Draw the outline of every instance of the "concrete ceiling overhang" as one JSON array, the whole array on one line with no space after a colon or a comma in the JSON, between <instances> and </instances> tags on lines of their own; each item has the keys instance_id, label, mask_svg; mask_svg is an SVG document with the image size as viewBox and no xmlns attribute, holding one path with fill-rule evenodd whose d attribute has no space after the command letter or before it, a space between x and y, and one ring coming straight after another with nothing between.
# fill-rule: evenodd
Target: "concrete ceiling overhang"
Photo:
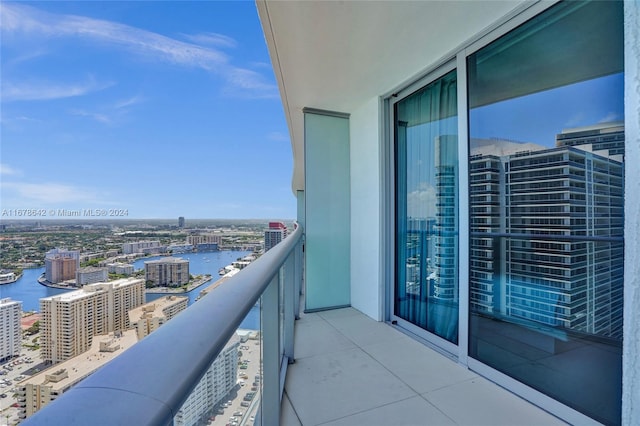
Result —
<instances>
[{"instance_id":1,"label":"concrete ceiling overhang","mask_svg":"<svg viewBox=\"0 0 640 426\"><path fill-rule=\"evenodd\" d=\"M304 119L302 110L306 107L346 113L351 113L369 100L389 93L439 62L454 54L455 50L521 5L522 1L332 1L306 0L290 1L276 0L256 0L257 7L278 84L289 129L294 159L292 191L304 190Z\"/></svg>"}]
</instances>

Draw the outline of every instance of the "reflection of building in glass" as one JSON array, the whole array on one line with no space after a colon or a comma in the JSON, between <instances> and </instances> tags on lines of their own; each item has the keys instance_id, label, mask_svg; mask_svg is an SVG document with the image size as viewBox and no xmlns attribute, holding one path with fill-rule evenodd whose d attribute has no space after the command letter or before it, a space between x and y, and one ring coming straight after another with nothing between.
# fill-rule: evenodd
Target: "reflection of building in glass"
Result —
<instances>
[{"instance_id":1,"label":"reflection of building in glass","mask_svg":"<svg viewBox=\"0 0 640 426\"><path fill-rule=\"evenodd\" d=\"M607 152L599 148L600 156L592 152L593 146L578 143L574 137L572 146L502 156L478 155L472 158L470 168L472 225L471 256L471 305L478 312L499 312L505 315L590 333L615 337L622 336L623 258L623 163L606 156ZM480 232L509 234L509 238L478 237ZM500 213L503 209L505 214L503 224ZM616 159L621 153L613 150Z\"/></svg>"},{"instance_id":2,"label":"reflection of building in glass","mask_svg":"<svg viewBox=\"0 0 640 426\"><path fill-rule=\"evenodd\" d=\"M556 146L560 147L567 146L579 146L581 149L590 151L623 162L625 141L624 126L624 122L613 122L578 128L563 130L560 134L556 135Z\"/></svg>"},{"instance_id":3,"label":"reflection of building in glass","mask_svg":"<svg viewBox=\"0 0 640 426\"><path fill-rule=\"evenodd\" d=\"M501 240L491 236L490 233L504 232L504 178L504 167L500 157L489 155L477 155L470 158L470 222L471 231L475 233L470 240L470 302L472 311L492 313L500 311L500 306L504 305L502 298L504 294L503 287L500 283L504 278L500 273L503 256L499 256ZM477 234L486 232L486 236Z\"/></svg>"},{"instance_id":4,"label":"reflection of building in glass","mask_svg":"<svg viewBox=\"0 0 640 426\"><path fill-rule=\"evenodd\" d=\"M438 136L435 145L436 171L436 215L435 230L436 236L434 253L436 277L433 288L433 298L451 301L457 301L458 297L457 261L458 257L458 224L457 215L458 211L457 182L457 136Z\"/></svg>"},{"instance_id":5,"label":"reflection of building in glass","mask_svg":"<svg viewBox=\"0 0 640 426\"><path fill-rule=\"evenodd\" d=\"M435 218L423 219L411 218L407 220L406 267L406 293L418 296L426 293L426 288L432 288L435 275L433 267L432 257L434 253L434 230Z\"/></svg>"}]
</instances>

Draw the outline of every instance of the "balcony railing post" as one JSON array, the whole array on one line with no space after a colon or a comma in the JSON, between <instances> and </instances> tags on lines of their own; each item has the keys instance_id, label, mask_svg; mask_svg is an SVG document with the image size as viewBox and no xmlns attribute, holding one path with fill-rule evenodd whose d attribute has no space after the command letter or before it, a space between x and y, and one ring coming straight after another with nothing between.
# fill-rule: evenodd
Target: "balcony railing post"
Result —
<instances>
[{"instance_id":1,"label":"balcony railing post","mask_svg":"<svg viewBox=\"0 0 640 426\"><path fill-rule=\"evenodd\" d=\"M281 356L280 352L279 299L279 289L280 273L277 273L271 281L262 296L262 366L263 372L261 402L261 417L262 425L278 425L280 420L280 364Z\"/></svg>"},{"instance_id":2,"label":"balcony railing post","mask_svg":"<svg viewBox=\"0 0 640 426\"><path fill-rule=\"evenodd\" d=\"M293 251L295 259L295 279L294 277L295 299L294 306L295 318L297 321L300 317L300 297L302 292L303 270L304 255L303 250L303 240L299 241Z\"/></svg>"},{"instance_id":3,"label":"balcony railing post","mask_svg":"<svg viewBox=\"0 0 640 426\"><path fill-rule=\"evenodd\" d=\"M291 363L294 361L294 316L295 300L297 299L295 296L296 289L295 280L295 264L296 258L294 250L289 256L284 266L284 325L283 329L284 349L284 356L288 358L288 362Z\"/></svg>"}]
</instances>

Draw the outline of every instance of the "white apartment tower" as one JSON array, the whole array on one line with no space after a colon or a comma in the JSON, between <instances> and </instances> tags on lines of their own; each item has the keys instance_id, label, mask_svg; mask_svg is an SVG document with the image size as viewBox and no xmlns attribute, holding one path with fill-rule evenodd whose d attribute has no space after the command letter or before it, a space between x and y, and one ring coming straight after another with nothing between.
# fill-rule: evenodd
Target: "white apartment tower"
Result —
<instances>
[{"instance_id":1,"label":"white apartment tower","mask_svg":"<svg viewBox=\"0 0 640 426\"><path fill-rule=\"evenodd\" d=\"M237 373L238 369L238 349L240 342L238 335L234 335L212 364L185 402L174 418L174 425L179 426L198 424L203 421L205 416L209 415L214 406L224 398L233 388L236 384Z\"/></svg>"},{"instance_id":2,"label":"white apartment tower","mask_svg":"<svg viewBox=\"0 0 640 426\"><path fill-rule=\"evenodd\" d=\"M22 302L14 301L9 298L0 299L0 361L5 360L20 354L21 342L21 328L20 324L22 309Z\"/></svg>"},{"instance_id":3,"label":"white apartment tower","mask_svg":"<svg viewBox=\"0 0 640 426\"><path fill-rule=\"evenodd\" d=\"M118 280L107 283L98 283L86 285L83 289L40 299L41 323L41 352L43 360L55 363L66 360L87 351L91 346L93 337L115 331L125 330L129 328L127 312L131 309L144 304L144 280L131 278Z\"/></svg>"}]
</instances>

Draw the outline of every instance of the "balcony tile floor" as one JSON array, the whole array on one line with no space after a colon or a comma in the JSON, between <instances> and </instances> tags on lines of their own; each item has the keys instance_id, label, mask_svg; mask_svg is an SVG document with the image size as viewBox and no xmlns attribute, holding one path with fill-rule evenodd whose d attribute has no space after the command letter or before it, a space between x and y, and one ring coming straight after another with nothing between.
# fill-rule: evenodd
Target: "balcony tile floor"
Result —
<instances>
[{"instance_id":1,"label":"balcony tile floor","mask_svg":"<svg viewBox=\"0 0 640 426\"><path fill-rule=\"evenodd\" d=\"M289 366L282 405L281 426L313 426L317 425L366 426L493 425L564 425L562 421L458 364L450 359L384 323L376 322L353 308L342 309L302 315L296 323L295 354L296 362Z\"/></svg>"}]
</instances>

